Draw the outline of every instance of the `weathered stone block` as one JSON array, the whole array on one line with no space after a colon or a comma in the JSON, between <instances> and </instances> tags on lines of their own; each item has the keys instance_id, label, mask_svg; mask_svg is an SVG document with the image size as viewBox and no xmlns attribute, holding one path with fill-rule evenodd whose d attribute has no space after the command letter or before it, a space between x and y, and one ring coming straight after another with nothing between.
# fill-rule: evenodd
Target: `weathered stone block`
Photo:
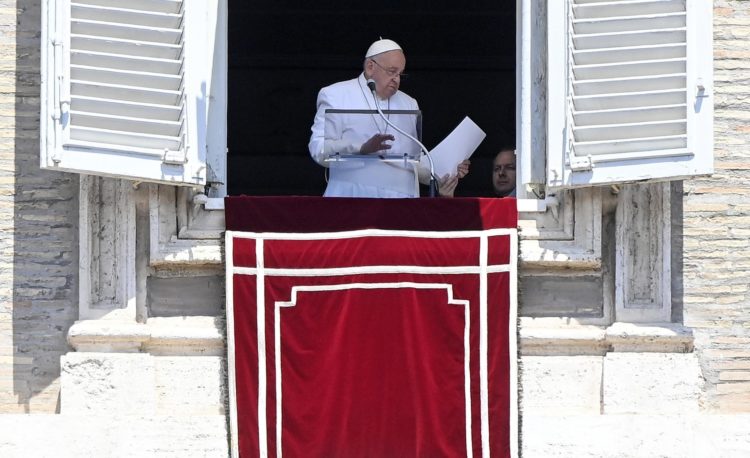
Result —
<instances>
[{"instance_id":1,"label":"weathered stone block","mask_svg":"<svg viewBox=\"0 0 750 458\"><path fill-rule=\"evenodd\" d=\"M633 413L650 414L681 414L698 412L700 395L703 381L698 360L694 353L681 354L659 353L609 353L604 357L603 376L603 413L612 414L629 414Z\"/></svg>"},{"instance_id":2,"label":"weathered stone block","mask_svg":"<svg viewBox=\"0 0 750 458\"><path fill-rule=\"evenodd\" d=\"M524 414L552 415L599 414L601 409L601 387L603 358L599 356L524 356L522 360L520 372L522 390L521 407Z\"/></svg>"},{"instance_id":3,"label":"weathered stone block","mask_svg":"<svg viewBox=\"0 0 750 458\"><path fill-rule=\"evenodd\" d=\"M226 369L224 358L216 356L161 356L154 357L156 381L157 413L164 415L202 415L225 414L226 391L224 384Z\"/></svg>"},{"instance_id":4,"label":"weathered stone block","mask_svg":"<svg viewBox=\"0 0 750 458\"><path fill-rule=\"evenodd\" d=\"M108 412L123 415L133 414L144 415L154 414L156 406L155 374L153 357L147 354L97 353L84 353L72 352L61 357L61 413L67 414L104 413Z\"/></svg>"}]
</instances>

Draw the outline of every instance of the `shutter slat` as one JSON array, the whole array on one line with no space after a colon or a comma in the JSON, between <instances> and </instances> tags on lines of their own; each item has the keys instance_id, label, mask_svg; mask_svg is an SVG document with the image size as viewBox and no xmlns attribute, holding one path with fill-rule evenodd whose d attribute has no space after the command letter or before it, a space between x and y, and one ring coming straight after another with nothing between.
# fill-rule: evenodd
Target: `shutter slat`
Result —
<instances>
[{"instance_id":1,"label":"shutter slat","mask_svg":"<svg viewBox=\"0 0 750 458\"><path fill-rule=\"evenodd\" d=\"M174 121L175 122L180 121L180 117L182 112L181 107L177 106L138 103L107 99L98 97L74 96L71 101L71 110L80 112L97 113L120 116L129 116L146 119Z\"/></svg>"},{"instance_id":2,"label":"shutter slat","mask_svg":"<svg viewBox=\"0 0 750 458\"><path fill-rule=\"evenodd\" d=\"M582 65L603 64L627 61L648 61L664 59L686 58L687 49L685 44L674 44L670 45L665 45L643 46L623 48L609 48L593 50L577 51L573 53L573 58L576 65Z\"/></svg>"},{"instance_id":3,"label":"shutter slat","mask_svg":"<svg viewBox=\"0 0 750 458\"><path fill-rule=\"evenodd\" d=\"M82 96L99 97L114 100L118 100L145 103L151 103L159 105L178 105L181 95L180 91L175 91L155 90L146 88L120 85L116 85L97 82L73 80L71 83L71 93Z\"/></svg>"},{"instance_id":4,"label":"shutter slat","mask_svg":"<svg viewBox=\"0 0 750 458\"><path fill-rule=\"evenodd\" d=\"M180 134L182 123L178 121L156 120L109 115L100 113L79 112L71 110L71 123L77 126L116 131L176 137Z\"/></svg>"},{"instance_id":5,"label":"shutter slat","mask_svg":"<svg viewBox=\"0 0 750 458\"><path fill-rule=\"evenodd\" d=\"M626 1L594 2L575 2L579 5L573 7L574 16L577 18L602 18L616 16L631 16L641 14L658 14L680 12L685 12L685 0L644 0L640 1Z\"/></svg>"},{"instance_id":6,"label":"shutter slat","mask_svg":"<svg viewBox=\"0 0 750 458\"><path fill-rule=\"evenodd\" d=\"M672 28L684 28L686 25L686 16L683 12L670 14L647 16L621 17L606 19L598 19L594 20L586 19L573 21L573 25L574 33L578 35L595 34L602 34L616 32L629 32L641 30Z\"/></svg>"},{"instance_id":7,"label":"shutter slat","mask_svg":"<svg viewBox=\"0 0 750 458\"><path fill-rule=\"evenodd\" d=\"M179 13L182 4L182 0L129 0L125 1L121 0L77 0L77 3L95 6L99 6L117 8L127 7L128 9L137 10L166 13Z\"/></svg>"},{"instance_id":8,"label":"shutter slat","mask_svg":"<svg viewBox=\"0 0 750 458\"><path fill-rule=\"evenodd\" d=\"M102 37L79 35L71 35L71 42L72 50L83 51L89 51L105 53L127 55L163 59L181 59L182 46L171 44L161 44L145 42L133 39L129 40L120 39L120 40Z\"/></svg>"},{"instance_id":9,"label":"shutter slat","mask_svg":"<svg viewBox=\"0 0 750 458\"><path fill-rule=\"evenodd\" d=\"M100 129L76 126L71 128L71 138L79 141L81 146L86 146L94 148L105 148L120 149L124 146L129 148L133 151L143 154L163 155L164 148L171 151L180 150L181 140L177 137L171 137L143 134L136 134Z\"/></svg>"},{"instance_id":10,"label":"shutter slat","mask_svg":"<svg viewBox=\"0 0 750 458\"><path fill-rule=\"evenodd\" d=\"M648 91L629 93L607 93L603 95L585 96L573 97L573 103L575 111L585 111L654 106L679 104L684 102L685 95L683 90L669 90L667 91Z\"/></svg>"},{"instance_id":11,"label":"shutter slat","mask_svg":"<svg viewBox=\"0 0 750 458\"><path fill-rule=\"evenodd\" d=\"M641 138L615 141L583 142L576 143L575 152L577 156L595 156L598 161L617 161L635 158L646 158L684 155L686 153L687 141L687 135L678 135L661 137Z\"/></svg>"},{"instance_id":12,"label":"shutter slat","mask_svg":"<svg viewBox=\"0 0 750 458\"><path fill-rule=\"evenodd\" d=\"M577 81L583 81L597 79L626 78L631 77L665 75L686 72L686 59L683 58L658 61L649 61L621 62L609 64L595 65L574 65L572 70Z\"/></svg>"},{"instance_id":13,"label":"shutter slat","mask_svg":"<svg viewBox=\"0 0 750 458\"><path fill-rule=\"evenodd\" d=\"M655 137L662 136L681 135L686 133L686 120L680 121L670 121L647 123L614 124L602 125L573 127L573 133L576 143L580 142L601 141L612 141L622 139L632 139L644 137Z\"/></svg>"},{"instance_id":14,"label":"shutter slat","mask_svg":"<svg viewBox=\"0 0 750 458\"><path fill-rule=\"evenodd\" d=\"M71 24L71 33L75 35L84 35L95 36L103 38L124 39L130 39L137 37L140 41L148 43L167 44L179 44L182 37L182 33L180 29L174 29L158 28L146 26L136 26L129 24L110 23L97 21L72 19Z\"/></svg>"},{"instance_id":15,"label":"shutter slat","mask_svg":"<svg viewBox=\"0 0 750 458\"><path fill-rule=\"evenodd\" d=\"M597 110L589 111L574 112L573 117L576 124L592 126L611 124L617 124L660 121L681 120L685 119L687 106L683 104L681 105L658 106L652 107L642 107L627 109Z\"/></svg>"},{"instance_id":16,"label":"shutter slat","mask_svg":"<svg viewBox=\"0 0 750 458\"><path fill-rule=\"evenodd\" d=\"M164 13L126 9L120 7L114 8L88 5L77 3L71 3L72 16L79 19L118 23L161 28L170 28L175 29L179 28L182 20L182 14Z\"/></svg>"},{"instance_id":17,"label":"shutter slat","mask_svg":"<svg viewBox=\"0 0 750 458\"><path fill-rule=\"evenodd\" d=\"M679 74L663 75L641 77L625 78L616 78L604 80L576 81L573 82L574 96L578 96L601 95L613 93L622 93L648 91L671 90L682 89L683 93L686 82L686 76L683 72Z\"/></svg>"},{"instance_id":18,"label":"shutter slat","mask_svg":"<svg viewBox=\"0 0 750 458\"><path fill-rule=\"evenodd\" d=\"M71 64L82 66L126 70L135 70L148 69L153 73L166 73L177 74L181 71L182 63L180 60L167 59L157 59L86 51L74 51L71 52Z\"/></svg>"},{"instance_id":19,"label":"shutter slat","mask_svg":"<svg viewBox=\"0 0 750 458\"><path fill-rule=\"evenodd\" d=\"M71 65L71 77L77 80L102 82L103 83L138 86L146 88L170 90L179 90L182 79L180 75L161 74L118 70L112 70L90 67Z\"/></svg>"},{"instance_id":20,"label":"shutter slat","mask_svg":"<svg viewBox=\"0 0 750 458\"><path fill-rule=\"evenodd\" d=\"M652 30L629 32L608 33L585 35L575 35L572 39L576 50L611 48L655 45L664 44L662 45L686 43L686 28L676 28L678 29Z\"/></svg>"}]
</instances>

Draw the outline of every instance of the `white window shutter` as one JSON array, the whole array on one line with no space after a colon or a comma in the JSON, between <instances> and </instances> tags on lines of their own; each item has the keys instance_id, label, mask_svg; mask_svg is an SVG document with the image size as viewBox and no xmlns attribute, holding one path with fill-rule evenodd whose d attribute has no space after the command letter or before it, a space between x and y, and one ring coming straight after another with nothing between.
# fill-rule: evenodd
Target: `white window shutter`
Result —
<instances>
[{"instance_id":1,"label":"white window shutter","mask_svg":"<svg viewBox=\"0 0 750 458\"><path fill-rule=\"evenodd\" d=\"M550 189L649 180L679 179L691 176L709 174L713 172L712 2L699 0L556 0L548 2L548 128L547 185Z\"/></svg>"},{"instance_id":2,"label":"white window shutter","mask_svg":"<svg viewBox=\"0 0 750 458\"><path fill-rule=\"evenodd\" d=\"M223 42L219 35L227 33L220 25L216 0L45 0L43 13L42 104L41 168L167 183L204 186L207 180L207 128L210 113L219 122L224 122L209 105L218 99L217 105L224 106L224 95L211 93L215 86L225 88L226 69L214 69L214 44ZM214 150L226 151L221 146L211 145Z\"/></svg>"}]
</instances>

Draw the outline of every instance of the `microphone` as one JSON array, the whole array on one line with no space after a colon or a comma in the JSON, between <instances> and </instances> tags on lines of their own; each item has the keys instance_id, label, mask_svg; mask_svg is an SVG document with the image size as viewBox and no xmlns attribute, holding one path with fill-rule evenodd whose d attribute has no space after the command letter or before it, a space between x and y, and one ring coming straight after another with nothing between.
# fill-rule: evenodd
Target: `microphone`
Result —
<instances>
[{"instance_id":1,"label":"microphone","mask_svg":"<svg viewBox=\"0 0 750 458\"><path fill-rule=\"evenodd\" d=\"M429 194L430 197L436 197L437 193L437 185L434 173L434 167L433 160L430 153L424 145L418 140L392 123L383 113L377 101L375 92L376 88L376 82L372 79L367 79L367 87L371 90L374 100L374 104L380 116L384 121L388 125L418 144L422 151L428 159L430 169Z\"/></svg>"}]
</instances>

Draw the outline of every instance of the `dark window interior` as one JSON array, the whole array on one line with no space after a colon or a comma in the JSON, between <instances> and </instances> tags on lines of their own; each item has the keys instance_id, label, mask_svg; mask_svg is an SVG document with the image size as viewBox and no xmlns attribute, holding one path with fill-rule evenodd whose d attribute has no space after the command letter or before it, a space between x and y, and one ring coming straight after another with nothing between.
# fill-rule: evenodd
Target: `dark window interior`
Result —
<instances>
[{"instance_id":1,"label":"dark window interior","mask_svg":"<svg viewBox=\"0 0 750 458\"><path fill-rule=\"evenodd\" d=\"M423 143L431 149L468 114L486 133L487 137L472 158L471 172L459 185L456 195L475 196L490 195L491 160L500 147L515 144L515 10L512 3L486 0L467 2L435 0L363 3L330 0L310 1L288 0L229 0L229 31L228 190L231 195L321 195L325 187L324 169L310 158L307 148L318 89L331 83L356 77L361 71L365 52L371 42L381 37L396 40L405 49L409 78L400 89L416 98L423 113Z\"/></svg>"}]
</instances>

